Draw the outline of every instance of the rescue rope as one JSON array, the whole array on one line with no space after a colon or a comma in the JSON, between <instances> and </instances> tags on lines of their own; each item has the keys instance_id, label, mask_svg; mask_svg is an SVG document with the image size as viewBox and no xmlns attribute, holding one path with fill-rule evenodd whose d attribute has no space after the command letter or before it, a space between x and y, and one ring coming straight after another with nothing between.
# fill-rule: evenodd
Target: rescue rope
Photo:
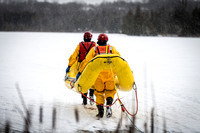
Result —
<instances>
[{"instance_id":1,"label":"rescue rope","mask_svg":"<svg viewBox=\"0 0 200 133\"><path fill-rule=\"evenodd\" d=\"M126 112L125 113L126 115L131 122L134 126L134 127L138 132L143 133L145 133L139 129L134 123L132 119L130 118Z\"/></svg>"},{"instance_id":2,"label":"rescue rope","mask_svg":"<svg viewBox=\"0 0 200 133\"><path fill-rule=\"evenodd\" d=\"M129 115L133 117L136 116L137 112L138 114L138 103L137 90L137 86L135 89L133 88L135 92L136 97L136 101L137 105L136 112L133 114L132 114L126 109L124 105L121 101L119 97L113 102L113 104L109 105L104 105L100 104L92 99L88 97L84 94L81 92L82 95L88 99L94 102L99 105L103 106L104 107L110 107L113 106L119 99L119 101L121 104L120 103L122 111L122 113L123 111L131 122L132 124L133 122L134 127L138 132L143 133L145 132L142 131L137 127L129 116ZM118 93L116 94L119 96Z\"/></svg>"},{"instance_id":3,"label":"rescue rope","mask_svg":"<svg viewBox=\"0 0 200 133\"><path fill-rule=\"evenodd\" d=\"M127 112L129 115L133 117L137 115L138 111L138 103L137 90L133 90L135 91L136 101L136 106L137 104L136 110L134 114L132 114L126 109L124 105L121 101L120 99L119 99L121 103L121 107L123 112Z\"/></svg>"},{"instance_id":4,"label":"rescue rope","mask_svg":"<svg viewBox=\"0 0 200 133\"><path fill-rule=\"evenodd\" d=\"M119 97L112 103L114 104L108 105L104 105L100 104L92 99L86 96L86 95L81 92L82 95L88 99L92 101L98 105L100 105L104 107L109 107L113 106L118 100L120 102L121 108L123 112L128 112L126 113L133 117L137 115L138 111L138 100L137 93L137 89L135 89L136 99L136 105L137 103L136 112L133 114L131 114L126 108L122 102Z\"/></svg>"},{"instance_id":5,"label":"rescue rope","mask_svg":"<svg viewBox=\"0 0 200 133\"><path fill-rule=\"evenodd\" d=\"M82 95L88 99L92 101L98 105L100 105L104 107L109 107L113 106L116 102L116 101L121 100L117 98L113 103L114 104L108 105L106 105L100 104L92 99L88 97L84 94L81 92Z\"/></svg>"},{"instance_id":6,"label":"rescue rope","mask_svg":"<svg viewBox=\"0 0 200 133\"><path fill-rule=\"evenodd\" d=\"M118 90L117 92L117 96L118 98L112 103L114 104L108 105L104 105L100 104L92 99L88 97L84 94L81 92L80 92L83 96L92 101L98 105L100 105L104 107L110 107L114 105L118 100L119 102L119 103L121 106L121 108L123 112L128 112L126 113L133 117L137 115L138 111L138 102L137 91L137 87L135 83L134 82L133 89L135 91L136 103L137 107L136 108L136 112L133 114L130 113L126 108L122 102L119 97ZM70 85L72 89L74 86L74 84L76 80L74 79L72 81L71 79ZM112 72L112 67L110 66L110 62L109 65ZM114 75L115 77L114 73L112 73L113 75L113 81L114 79Z\"/></svg>"},{"instance_id":7,"label":"rescue rope","mask_svg":"<svg viewBox=\"0 0 200 133\"><path fill-rule=\"evenodd\" d=\"M135 90L136 100L137 105L136 112L133 114L132 114L126 109L124 105L121 101L119 97L119 95L117 90L116 88L117 94L117 98L118 96L119 103L121 106L122 111L125 112L125 111L130 115L133 117L137 114L138 110L138 104L137 91L137 87L135 83L135 81L133 85L133 90ZM108 63L110 67L112 73L113 81L115 80L114 77L116 76L114 74L110 63ZM109 58L108 57L108 59L109 59Z\"/></svg>"},{"instance_id":8,"label":"rescue rope","mask_svg":"<svg viewBox=\"0 0 200 133\"><path fill-rule=\"evenodd\" d=\"M74 86L74 84L76 79L75 79L70 82L71 90Z\"/></svg>"}]
</instances>

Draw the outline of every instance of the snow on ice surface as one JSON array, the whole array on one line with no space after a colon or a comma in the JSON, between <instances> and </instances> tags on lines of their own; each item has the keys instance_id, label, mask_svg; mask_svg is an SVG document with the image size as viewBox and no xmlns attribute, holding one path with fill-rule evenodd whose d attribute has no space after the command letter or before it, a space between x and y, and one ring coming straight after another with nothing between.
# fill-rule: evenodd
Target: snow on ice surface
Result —
<instances>
[{"instance_id":1,"label":"snow on ice surface","mask_svg":"<svg viewBox=\"0 0 200 133\"><path fill-rule=\"evenodd\" d=\"M7 119L11 121L12 128L16 130L23 131L24 122L20 115L15 108L18 107L23 110L16 88L15 84L18 83L27 106L32 110L32 119L31 132L37 132L41 131L49 133L52 129L52 111L54 106L57 111L57 115L56 132L74 132L78 130L87 130L91 131L102 130L107 130L112 131L116 129L121 115L121 110L118 102L113 107L113 117L109 119L105 117L101 120L96 120L95 116L97 112L95 105L92 106L88 105L85 109L81 104L82 102L81 95L66 88L63 80L69 57L73 52L77 45L82 39L83 33L37 33L15 32L0 32L0 120L1 118L0 127L3 127ZM121 55L129 64L134 74L138 89L139 105L139 111L136 120L136 125L142 130L144 130L144 122L148 120L148 127L150 130L150 120L151 108L155 106L155 131L160 133L163 129L163 119L166 117L167 131L172 132L200 132L199 122L200 120L200 88L199 90L200 82L200 51L200 38L154 37L138 37L116 34L108 34L109 38L109 44L114 45ZM122 101L130 112L134 112L132 105L135 99L134 92L119 92L119 96L123 98ZM44 115L43 124L39 124L39 107L43 105ZM123 115L122 130L131 122ZM77 107L80 118L78 123L76 122L74 110ZM93 41L96 41L98 34L93 34Z\"/></svg>"}]
</instances>

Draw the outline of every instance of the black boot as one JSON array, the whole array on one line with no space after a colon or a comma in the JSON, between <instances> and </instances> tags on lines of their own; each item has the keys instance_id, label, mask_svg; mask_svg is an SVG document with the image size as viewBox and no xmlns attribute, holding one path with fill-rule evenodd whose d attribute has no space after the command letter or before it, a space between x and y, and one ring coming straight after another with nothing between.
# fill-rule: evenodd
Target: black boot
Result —
<instances>
[{"instance_id":1,"label":"black boot","mask_svg":"<svg viewBox=\"0 0 200 133\"><path fill-rule=\"evenodd\" d=\"M106 107L106 117L109 118L112 116L112 111L111 106L110 107ZM105 100L107 100L107 105L111 105L112 105L113 99L112 97L109 97Z\"/></svg>"},{"instance_id":2,"label":"black boot","mask_svg":"<svg viewBox=\"0 0 200 133\"><path fill-rule=\"evenodd\" d=\"M92 100L94 100L94 95L93 97L94 93L94 90L92 89L90 89L89 96L90 94L90 99L93 99L91 100L90 100L90 105L93 105L94 103Z\"/></svg>"},{"instance_id":3,"label":"black boot","mask_svg":"<svg viewBox=\"0 0 200 133\"><path fill-rule=\"evenodd\" d=\"M90 89L89 95L92 96L94 95L94 89Z\"/></svg>"},{"instance_id":4,"label":"black boot","mask_svg":"<svg viewBox=\"0 0 200 133\"><path fill-rule=\"evenodd\" d=\"M97 113L96 117L101 118L103 118L104 112L104 107L100 105L97 105L98 111L98 115Z\"/></svg>"},{"instance_id":5,"label":"black boot","mask_svg":"<svg viewBox=\"0 0 200 133\"><path fill-rule=\"evenodd\" d=\"M85 96L88 96L87 95L87 93L84 93L84 95L86 95L84 96L82 94L83 102L82 104L84 105L87 105L87 99Z\"/></svg>"}]
</instances>

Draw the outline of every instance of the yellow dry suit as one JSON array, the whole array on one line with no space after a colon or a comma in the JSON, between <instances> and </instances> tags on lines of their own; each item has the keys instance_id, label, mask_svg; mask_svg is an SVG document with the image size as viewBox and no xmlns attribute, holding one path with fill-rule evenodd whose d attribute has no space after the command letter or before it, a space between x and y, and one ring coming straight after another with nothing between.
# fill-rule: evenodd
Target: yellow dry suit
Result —
<instances>
[{"instance_id":1,"label":"yellow dry suit","mask_svg":"<svg viewBox=\"0 0 200 133\"><path fill-rule=\"evenodd\" d=\"M114 100L114 96L116 93L115 83L114 81L115 73L113 71L109 70L105 70L101 71L96 80L94 84L95 91L94 92L94 93L96 97L96 102L99 104L103 104L105 103L105 99L109 98L107 97L112 97ZM89 61L97 55L100 54L118 54L120 56L119 52L115 49L115 47L108 45L104 46L97 46L91 49L90 51L80 65L80 67L79 71L82 72Z\"/></svg>"},{"instance_id":2,"label":"yellow dry suit","mask_svg":"<svg viewBox=\"0 0 200 133\"><path fill-rule=\"evenodd\" d=\"M77 74L79 70L80 64L84 59L85 57L92 47L96 46L96 43L92 41L90 42L80 42L77 46L75 50L72 55L71 55L69 59L69 63L68 66L70 66L70 71L74 71L73 72L76 77L76 73Z\"/></svg>"}]
</instances>

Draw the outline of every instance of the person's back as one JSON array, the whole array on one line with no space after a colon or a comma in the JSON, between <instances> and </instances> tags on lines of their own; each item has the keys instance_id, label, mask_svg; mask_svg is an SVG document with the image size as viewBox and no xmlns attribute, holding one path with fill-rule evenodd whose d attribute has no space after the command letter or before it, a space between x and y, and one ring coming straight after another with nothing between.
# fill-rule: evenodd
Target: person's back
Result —
<instances>
[{"instance_id":1,"label":"person's back","mask_svg":"<svg viewBox=\"0 0 200 133\"><path fill-rule=\"evenodd\" d=\"M92 34L89 32L85 32L84 37L84 41L80 42L79 45L79 53L78 58L79 56L78 61L78 62L82 62L85 58L87 54L90 50L92 47L96 46L96 43L92 41L91 42Z\"/></svg>"},{"instance_id":2,"label":"person's back","mask_svg":"<svg viewBox=\"0 0 200 133\"><path fill-rule=\"evenodd\" d=\"M100 34L99 39L98 37L98 42L97 42L99 46L94 47L96 55L105 54L116 54L120 55L118 51L114 50L113 52L113 46L111 46L108 44L106 44L107 40L108 40L107 37L103 37L103 38L102 40L102 36L107 36L103 34ZM112 81L114 78L114 74L115 76L114 72L113 72L110 70L106 70L102 71L99 75L98 78L101 78Z\"/></svg>"},{"instance_id":3,"label":"person's back","mask_svg":"<svg viewBox=\"0 0 200 133\"><path fill-rule=\"evenodd\" d=\"M97 45L96 44L96 43L92 41L91 42L92 36L91 32L88 31L84 33L83 38L84 41L80 42L77 46L75 50L71 56L70 55L68 66L66 70L66 74L67 73L71 70L76 71L78 72L79 70L80 64L85 58L88 53L91 49L92 48ZM82 95L83 100L83 104L86 105L87 103L87 98ZM94 90L90 89L90 98L93 99L94 99L93 96ZM75 64L78 59L78 61L76 65L73 64ZM90 103L91 104L93 104L92 100ZM87 93L84 94L87 95Z\"/></svg>"},{"instance_id":4,"label":"person's back","mask_svg":"<svg viewBox=\"0 0 200 133\"><path fill-rule=\"evenodd\" d=\"M98 76L94 84L95 91L94 92L94 93L96 97L98 112L97 116L98 118L102 118L104 114L104 107L101 105L104 105L106 98L107 103L105 104L110 105L111 105L113 101L116 91L114 79L115 73L111 70L103 70ZM85 67L89 61L97 55L102 54L116 54L120 55L118 51L113 46L107 45L108 37L105 33L99 35L97 44L100 45L91 49L90 51L83 62L81 63L79 71L79 75L77 75L76 79L78 79L78 78ZM108 118L112 116L112 112L111 107L107 107L106 111L106 115Z\"/></svg>"},{"instance_id":5,"label":"person's back","mask_svg":"<svg viewBox=\"0 0 200 133\"><path fill-rule=\"evenodd\" d=\"M84 41L80 42L77 46L75 50L72 55L71 55L69 59L69 63L68 65L69 69L66 70L66 73L69 72L70 67L77 61L78 58L78 67L76 68L79 68L79 64L84 60L87 54L91 49L92 47L96 46L96 43L92 41L91 42L92 36L91 32L87 32L89 31L85 32L83 37Z\"/></svg>"}]
</instances>

